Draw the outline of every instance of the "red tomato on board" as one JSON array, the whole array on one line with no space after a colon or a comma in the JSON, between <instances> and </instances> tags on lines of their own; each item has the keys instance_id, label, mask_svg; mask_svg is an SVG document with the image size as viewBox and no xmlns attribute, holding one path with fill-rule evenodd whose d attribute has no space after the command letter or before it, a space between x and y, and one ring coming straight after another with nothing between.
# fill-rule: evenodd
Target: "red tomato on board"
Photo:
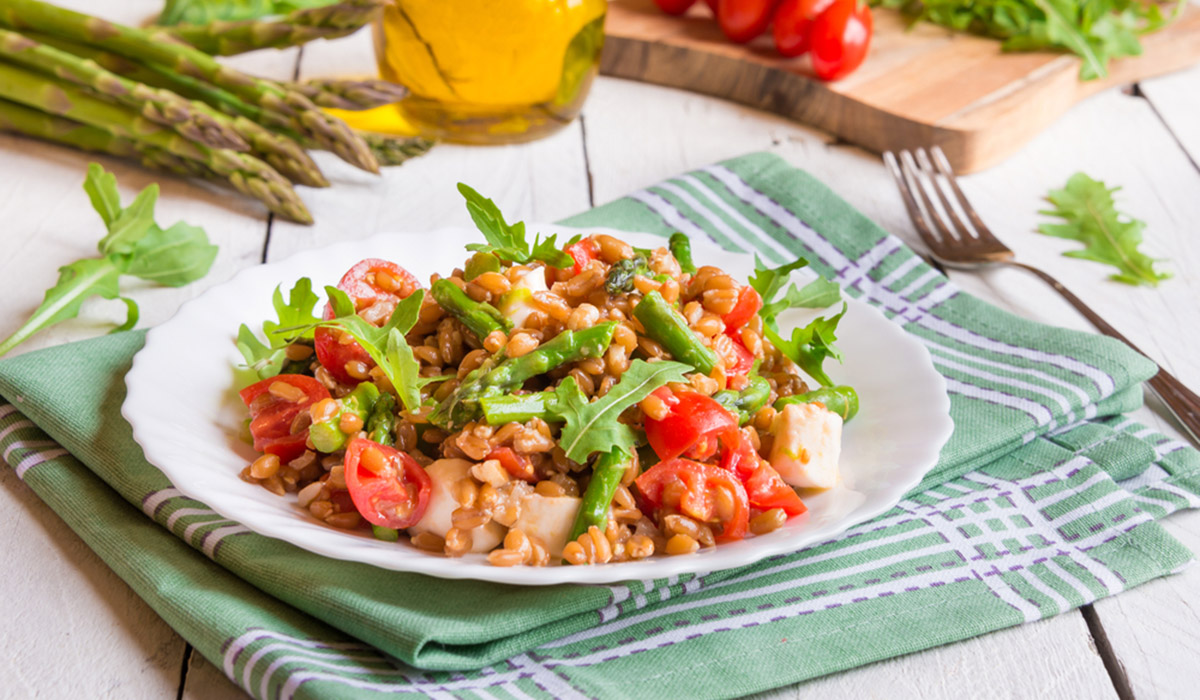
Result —
<instances>
[{"instance_id":1,"label":"red tomato on board","mask_svg":"<svg viewBox=\"0 0 1200 700\"><path fill-rule=\"evenodd\" d=\"M655 465L638 477L635 482L639 493L645 505L643 512L652 512L663 506L673 509L702 523L719 525L722 531L715 537L719 541L742 539L747 531L749 506L745 489L732 473L715 466L684 459L672 459ZM728 490L733 497L733 511L726 520L721 518L716 505L716 492L718 488ZM679 503L664 503L664 493L668 485L675 482L681 483L684 488Z\"/></svg>"},{"instance_id":2,"label":"red tomato on board","mask_svg":"<svg viewBox=\"0 0 1200 700\"><path fill-rule=\"evenodd\" d=\"M384 323L399 300L408 296L422 286L416 277L398 265L386 260L369 258L361 261L348 270L339 282L338 287L349 295L360 313L377 304L388 304L390 308L377 325ZM344 369L349 362L360 361L370 368L376 364L357 342L341 343L341 335L336 329L318 328L313 335L317 360L339 381L350 385L359 382ZM397 283L396 291L390 291L379 285L376 275L381 272L389 274ZM334 318L332 306L327 303L324 314L325 319Z\"/></svg>"},{"instance_id":3,"label":"red tomato on board","mask_svg":"<svg viewBox=\"0 0 1200 700\"><path fill-rule=\"evenodd\" d=\"M251 417L250 430L254 440L254 449L265 453L277 455L282 463L287 463L304 453L308 435L308 427L293 434L291 428L296 416L319 400L331 398L327 389L318 381L305 375L283 374L260 381L242 390L239 394L249 410ZM270 386L280 382L300 391L304 395L297 401L282 398L270 392Z\"/></svg>"},{"instance_id":4,"label":"red tomato on board","mask_svg":"<svg viewBox=\"0 0 1200 700\"><path fill-rule=\"evenodd\" d=\"M496 447L485 458L498 460L503 468L514 478L520 479L534 484L539 480L535 472L532 462L527 456L517 454L511 447Z\"/></svg>"},{"instance_id":5,"label":"red tomato on board","mask_svg":"<svg viewBox=\"0 0 1200 700\"><path fill-rule=\"evenodd\" d=\"M718 0L716 16L719 26L728 39L736 43L745 43L760 35L767 29L777 0Z\"/></svg>"},{"instance_id":6,"label":"red tomato on board","mask_svg":"<svg viewBox=\"0 0 1200 700\"><path fill-rule=\"evenodd\" d=\"M579 275L590 261L598 258L599 252L599 246L590 236L566 247L564 251L574 259L575 263L573 269L573 274Z\"/></svg>"},{"instance_id":7,"label":"red tomato on board","mask_svg":"<svg viewBox=\"0 0 1200 700\"><path fill-rule=\"evenodd\" d=\"M675 15L679 15L684 13L694 4L696 0L654 0L656 5L662 10L668 14Z\"/></svg>"},{"instance_id":8,"label":"red tomato on board","mask_svg":"<svg viewBox=\"0 0 1200 700\"><path fill-rule=\"evenodd\" d=\"M726 448L720 463L720 467L734 473L743 484L747 493L749 506L764 511L780 507L790 517L803 513L808 509L793 488L786 483L770 463L760 457L755 450L743 431L739 431L732 440L726 440Z\"/></svg>"},{"instance_id":9,"label":"red tomato on board","mask_svg":"<svg viewBox=\"0 0 1200 700\"><path fill-rule=\"evenodd\" d=\"M860 5L854 0L835 0L835 2L817 16L810 29L810 49L813 68L818 78L828 81L838 80L853 72L865 59L873 32L873 21L870 9L865 3Z\"/></svg>"},{"instance_id":10,"label":"red tomato on board","mask_svg":"<svg viewBox=\"0 0 1200 700\"><path fill-rule=\"evenodd\" d=\"M669 460L686 453L700 459L712 456L716 451L718 438L726 433L737 429L738 418L712 398L696 392L689 391L673 392L664 386L652 392L669 406L669 413L661 421L646 417L644 426L649 443L660 459Z\"/></svg>"},{"instance_id":11,"label":"red tomato on board","mask_svg":"<svg viewBox=\"0 0 1200 700\"><path fill-rule=\"evenodd\" d=\"M801 55L809 50L812 21L823 11L832 4L835 0L784 0L775 13L773 19L773 35L777 50L783 55L789 57Z\"/></svg>"},{"instance_id":12,"label":"red tomato on board","mask_svg":"<svg viewBox=\"0 0 1200 700\"><path fill-rule=\"evenodd\" d=\"M345 478L348 491L358 512L371 524L402 530L418 522L428 506L433 481L421 466L408 454L363 438L354 438L348 444L345 457ZM370 450L378 451L382 457L382 469L377 472L363 466L363 455Z\"/></svg>"},{"instance_id":13,"label":"red tomato on board","mask_svg":"<svg viewBox=\"0 0 1200 700\"><path fill-rule=\"evenodd\" d=\"M753 287L746 285L740 290L738 299L734 307L729 313L722 317L727 332L739 329L752 319L755 314L763 307L763 300L757 291Z\"/></svg>"}]
</instances>

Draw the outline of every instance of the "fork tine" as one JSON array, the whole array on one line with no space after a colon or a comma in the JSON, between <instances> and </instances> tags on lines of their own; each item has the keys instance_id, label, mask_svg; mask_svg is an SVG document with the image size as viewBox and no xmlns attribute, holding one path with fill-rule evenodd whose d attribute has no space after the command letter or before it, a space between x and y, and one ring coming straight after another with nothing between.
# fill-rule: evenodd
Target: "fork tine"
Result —
<instances>
[{"instance_id":1,"label":"fork tine","mask_svg":"<svg viewBox=\"0 0 1200 700\"><path fill-rule=\"evenodd\" d=\"M931 247L940 246L944 247L956 245L958 241L954 232L949 229L938 213L924 186L918 173L918 167L911 153L903 149L900 153L900 163L905 174L919 194L928 214L928 218L933 221L940 237L938 243L930 243ZM930 186L936 188L936 184L930 176Z\"/></svg>"},{"instance_id":2,"label":"fork tine","mask_svg":"<svg viewBox=\"0 0 1200 700\"><path fill-rule=\"evenodd\" d=\"M949 162L941 148L935 145L930 149L938 171L943 175L954 192L963 211L970 220L980 239L988 239L992 241L999 242L978 215L959 186Z\"/></svg>"},{"instance_id":3,"label":"fork tine","mask_svg":"<svg viewBox=\"0 0 1200 700\"><path fill-rule=\"evenodd\" d=\"M900 192L903 202L918 233L929 247L937 247L940 243L930 228L921 209L914 198L910 187L902 172L896 157L890 150L883 154L885 165L892 176Z\"/></svg>"},{"instance_id":4,"label":"fork tine","mask_svg":"<svg viewBox=\"0 0 1200 700\"><path fill-rule=\"evenodd\" d=\"M945 192L945 188L939 184L937 174L924 148L917 148L916 153L916 159L927 177L931 187L935 190L945 212L957 232L957 239L950 244L968 242L975 238L970 228L961 220L950 201Z\"/></svg>"}]
</instances>

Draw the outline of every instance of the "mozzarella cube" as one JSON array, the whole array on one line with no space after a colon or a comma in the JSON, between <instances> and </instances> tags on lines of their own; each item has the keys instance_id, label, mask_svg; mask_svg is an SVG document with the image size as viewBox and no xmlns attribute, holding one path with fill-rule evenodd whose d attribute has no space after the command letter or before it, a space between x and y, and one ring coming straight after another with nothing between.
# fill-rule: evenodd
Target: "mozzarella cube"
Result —
<instances>
[{"instance_id":1,"label":"mozzarella cube","mask_svg":"<svg viewBox=\"0 0 1200 700\"><path fill-rule=\"evenodd\" d=\"M538 541L553 558L560 557L582 503L582 499L574 497L547 497L536 494L529 494L522 499L519 517L512 525L513 529L519 529L526 535Z\"/></svg>"},{"instance_id":2,"label":"mozzarella cube","mask_svg":"<svg viewBox=\"0 0 1200 700\"><path fill-rule=\"evenodd\" d=\"M523 326L528 316L540 308L532 303L533 293L540 291L545 292L549 291L545 278L545 269L540 266L535 266L523 275L502 297L498 303L498 308L505 317L512 321L514 327L518 328Z\"/></svg>"},{"instance_id":3,"label":"mozzarella cube","mask_svg":"<svg viewBox=\"0 0 1200 700\"><path fill-rule=\"evenodd\" d=\"M805 404L789 404L776 416L770 431L774 438L769 460L785 482L795 487L827 489L837 485L843 419L818 404Z\"/></svg>"},{"instance_id":4,"label":"mozzarella cube","mask_svg":"<svg viewBox=\"0 0 1200 700\"><path fill-rule=\"evenodd\" d=\"M460 506L454 495L454 486L461 479L468 478L473 463L462 459L440 459L427 466L426 471L432 482L430 498L426 511L418 522L408 528L409 535L424 532L431 533L443 538L453 525L452 514ZM472 542L471 552L487 552L496 547L502 540L506 532L505 528L494 521L490 521L485 524L471 530Z\"/></svg>"}]
</instances>

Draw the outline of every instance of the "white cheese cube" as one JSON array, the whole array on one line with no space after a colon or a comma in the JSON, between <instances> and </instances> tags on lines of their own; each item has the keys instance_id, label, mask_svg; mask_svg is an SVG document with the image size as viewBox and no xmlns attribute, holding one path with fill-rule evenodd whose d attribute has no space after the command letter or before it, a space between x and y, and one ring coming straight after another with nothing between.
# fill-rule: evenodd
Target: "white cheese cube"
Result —
<instances>
[{"instance_id":1,"label":"white cheese cube","mask_svg":"<svg viewBox=\"0 0 1200 700\"><path fill-rule=\"evenodd\" d=\"M837 485L843 421L840 416L816 404L789 404L776 416L770 431L774 438L769 460L785 482L795 487L827 489Z\"/></svg>"},{"instance_id":2,"label":"white cheese cube","mask_svg":"<svg viewBox=\"0 0 1200 700\"><path fill-rule=\"evenodd\" d=\"M582 502L581 498L571 497L547 497L536 494L529 494L522 499L519 517L512 525L513 529L519 529L526 535L540 542L554 559L560 557Z\"/></svg>"},{"instance_id":3,"label":"white cheese cube","mask_svg":"<svg viewBox=\"0 0 1200 700\"><path fill-rule=\"evenodd\" d=\"M454 496L454 486L460 479L467 478L473 463L460 459L440 459L431 464L425 469L433 482L428 507L420 520L407 529L410 534L428 532L444 538L452 526L452 513L460 506ZM502 540L506 532L505 528L494 521L490 521L485 524L471 530L472 542L471 552L487 552L496 547Z\"/></svg>"},{"instance_id":4,"label":"white cheese cube","mask_svg":"<svg viewBox=\"0 0 1200 700\"><path fill-rule=\"evenodd\" d=\"M503 315L513 322L514 327L518 328L523 326L528 316L540 308L532 303L533 293L540 291L544 292L549 291L545 278L545 269L540 266L536 266L524 274L498 302L497 307Z\"/></svg>"}]
</instances>

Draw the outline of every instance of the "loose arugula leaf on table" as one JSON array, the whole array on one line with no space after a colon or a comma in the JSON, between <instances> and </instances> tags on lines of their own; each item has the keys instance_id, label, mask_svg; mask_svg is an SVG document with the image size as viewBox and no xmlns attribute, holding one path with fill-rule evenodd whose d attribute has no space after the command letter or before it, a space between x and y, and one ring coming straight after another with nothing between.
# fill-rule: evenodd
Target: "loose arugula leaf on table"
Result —
<instances>
[{"instance_id":1,"label":"loose arugula leaf on table","mask_svg":"<svg viewBox=\"0 0 1200 700\"><path fill-rule=\"evenodd\" d=\"M580 390L573 377L566 378L556 389L557 402L555 411L566 420L560 436L560 445L569 459L583 464L593 452L608 453L618 448L631 453L636 447L636 436L631 428L618 420L622 412L639 402L656 389L670 382L684 382L686 373L694 370L689 365L666 361L651 363L638 359L633 361L618 381L607 394L591 402Z\"/></svg>"},{"instance_id":2,"label":"loose arugula leaf on table","mask_svg":"<svg viewBox=\"0 0 1200 700\"><path fill-rule=\"evenodd\" d=\"M247 367L255 372L260 380L279 375L283 370L286 359L286 347L297 340L312 339L315 327L322 320L314 315L314 310L319 298L312 290L311 279L304 277L297 281L290 292L288 300L284 302L281 285L276 287L272 301L279 322L266 320L261 326L268 341L264 344L245 323L239 329L236 344L247 363Z\"/></svg>"},{"instance_id":3,"label":"loose arugula leaf on table","mask_svg":"<svg viewBox=\"0 0 1200 700\"><path fill-rule=\"evenodd\" d=\"M1156 286L1161 281L1169 278L1171 274L1157 272L1154 268L1154 260L1139 251L1138 246L1143 240L1144 222L1120 213L1116 208L1112 195L1119 187L1109 188L1101 181L1095 180L1081 172L1073 175L1062 189L1052 190L1046 198L1057 208L1038 212L1045 215L1064 219L1064 224L1040 224L1038 231L1046 235L1078 241L1084 244L1084 249L1065 252L1065 256L1090 260L1110 265L1119 270L1109 278L1126 284Z\"/></svg>"},{"instance_id":4,"label":"loose arugula leaf on table","mask_svg":"<svg viewBox=\"0 0 1200 700\"><path fill-rule=\"evenodd\" d=\"M539 235L535 236L534 246L531 250L526 239L524 221L509 225L494 202L463 183L458 183L458 189L466 200L468 212L488 244L469 244L466 249L476 252L492 253L503 260L523 264L535 261L540 261L557 268L566 268L574 265L574 259L558 247L555 234L543 239Z\"/></svg>"},{"instance_id":5,"label":"loose arugula leaf on table","mask_svg":"<svg viewBox=\"0 0 1200 700\"><path fill-rule=\"evenodd\" d=\"M115 177L97 164L91 163L83 187L108 231L97 246L102 257L76 261L60 268L58 282L46 292L44 300L25 323L0 344L0 357L41 330L78 315L85 300L94 296L109 299L121 298L127 308L126 321L113 331L128 330L137 323L138 307L132 300L120 296L119 279L121 275L133 276L168 286L183 286L204 276L212 266L218 247L211 245L202 229L180 222L164 230L155 223L153 214L159 187L153 183L141 191L129 207L121 208Z\"/></svg>"},{"instance_id":6,"label":"loose arugula leaf on table","mask_svg":"<svg viewBox=\"0 0 1200 700\"><path fill-rule=\"evenodd\" d=\"M785 338L780 335L777 327L773 322L764 326L765 333L770 341L806 373L825 387L833 387L834 383L823 370L824 359L831 357L841 362L843 355L834 345L837 339L835 333L839 322L846 312L847 306L844 302L841 312L832 317L816 319L803 328L793 329L790 338Z\"/></svg>"}]
</instances>

